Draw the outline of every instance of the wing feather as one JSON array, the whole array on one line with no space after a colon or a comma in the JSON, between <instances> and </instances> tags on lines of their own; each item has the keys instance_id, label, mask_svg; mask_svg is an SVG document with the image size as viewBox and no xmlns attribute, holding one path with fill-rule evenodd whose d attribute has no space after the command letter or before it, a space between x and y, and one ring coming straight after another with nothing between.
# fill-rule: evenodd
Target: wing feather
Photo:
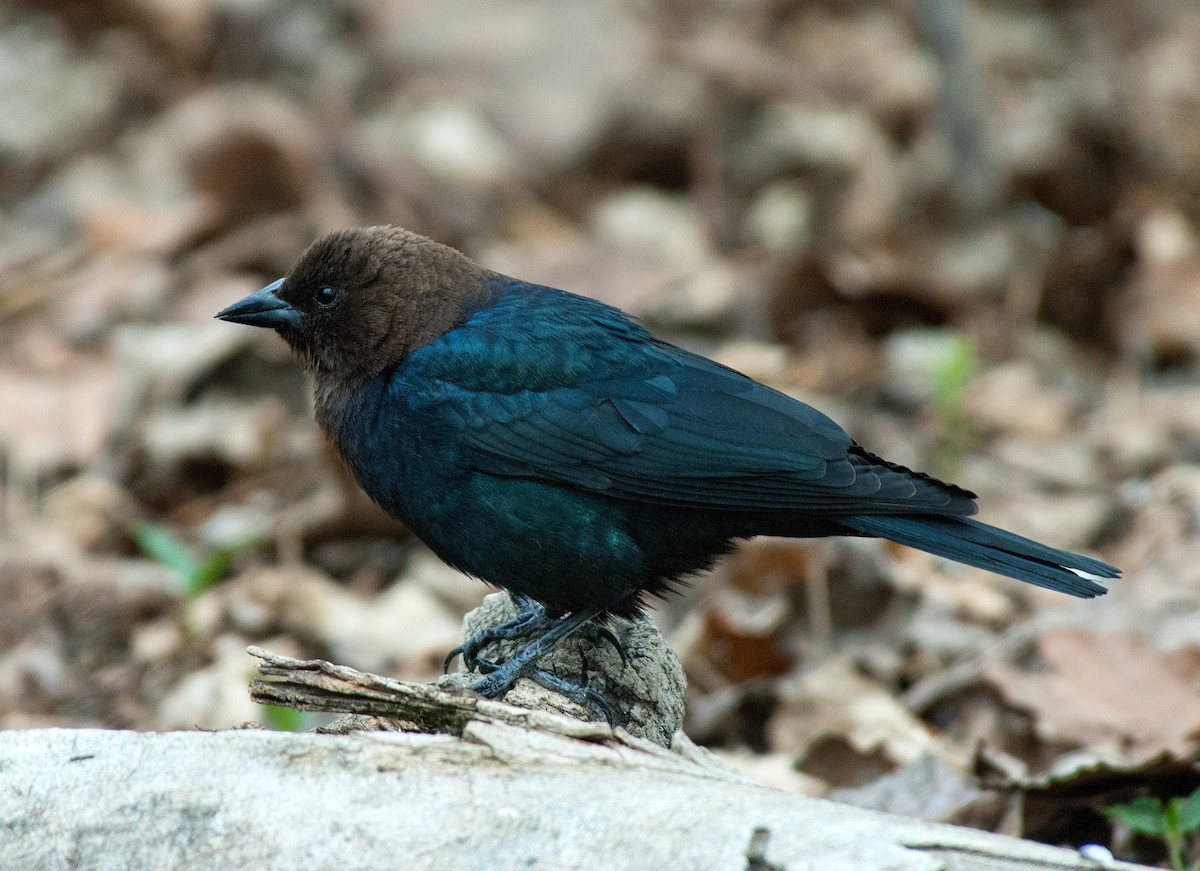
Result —
<instances>
[{"instance_id":1,"label":"wing feather","mask_svg":"<svg viewBox=\"0 0 1200 871\"><path fill-rule=\"evenodd\" d=\"M876 458L861 448L831 419L809 406L716 363L657 340L639 326L597 302L548 289L525 286L524 296L476 316L435 343L434 361L422 374L438 382L437 398L465 423L463 462L483 473L547 481L636 501L730 511L771 511L972 514L974 494ZM530 301L544 312L548 293L555 315L548 321L531 313ZM419 352L412 371L422 372Z\"/></svg>"}]
</instances>

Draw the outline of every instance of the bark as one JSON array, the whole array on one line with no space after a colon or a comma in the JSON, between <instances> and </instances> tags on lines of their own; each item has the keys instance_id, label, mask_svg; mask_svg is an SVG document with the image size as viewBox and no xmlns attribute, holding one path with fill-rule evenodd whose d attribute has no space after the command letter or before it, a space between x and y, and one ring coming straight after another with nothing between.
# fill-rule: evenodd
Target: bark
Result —
<instances>
[{"instance_id":1,"label":"bark","mask_svg":"<svg viewBox=\"0 0 1200 871\"><path fill-rule=\"evenodd\" d=\"M814 871L1023 871L1097 868L1074 852L971 830L891 816L785 793L752 784L682 738L673 751L623 732L545 712L522 711L497 702L480 702L453 735L371 731L340 735L252 730L155 734L96 730L35 730L0 733L0 869L337 869L659 869L810 869ZM342 727L379 725L360 715ZM440 717L442 724L459 721L456 714Z\"/></svg>"}]
</instances>

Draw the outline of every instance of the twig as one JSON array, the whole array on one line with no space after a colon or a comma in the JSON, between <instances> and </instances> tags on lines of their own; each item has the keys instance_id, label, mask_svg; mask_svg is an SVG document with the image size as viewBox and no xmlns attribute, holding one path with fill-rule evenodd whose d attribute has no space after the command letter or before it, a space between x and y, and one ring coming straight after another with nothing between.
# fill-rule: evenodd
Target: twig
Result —
<instances>
[{"instance_id":1,"label":"twig","mask_svg":"<svg viewBox=\"0 0 1200 871\"><path fill-rule=\"evenodd\" d=\"M594 741L612 740L614 731L605 724L581 721L546 711L530 710L483 698L468 691L431 684L410 683L368 673L322 660L296 660L251 645L246 652L263 662L258 667L258 677L250 682L250 696L258 704L282 706L302 710L373 716L388 719L401 731L460 736L470 721L490 722L540 730L565 736Z\"/></svg>"},{"instance_id":2,"label":"twig","mask_svg":"<svg viewBox=\"0 0 1200 871\"><path fill-rule=\"evenodd\" d=\"M909 711L919 715L947 697L976 685L984 680L985 670L990 663L1003 659L1036 641L1046 627L1035 622L1016 625L994 643L978 653L943 670L918 681L903 694L902 702Z\"/></svg>"},{"instance_id":3,"label":"twig","mask_svg":"<svg viewBox=\"0 0 1200 871\"><path fill-rule=\"evenodd\" d=\"M952 150L955 167L954 191L958 207L966 218L978 218L994 210L1002 195L1002 182L986 148L986 129L978 92L979 70L968 45L963 18L966 13L957 0L923 0L918 6L927 39L942 73L942 98L940 108L944 127Z\"/></svg>"}]
</instances>

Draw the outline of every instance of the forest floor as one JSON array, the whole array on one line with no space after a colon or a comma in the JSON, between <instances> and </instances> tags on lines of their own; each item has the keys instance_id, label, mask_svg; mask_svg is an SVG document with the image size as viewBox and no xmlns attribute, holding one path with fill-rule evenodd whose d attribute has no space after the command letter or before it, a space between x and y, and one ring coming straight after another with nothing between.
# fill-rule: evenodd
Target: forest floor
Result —
<instances>
[{"instance_id":1,"label":"forest floor","mask_svg":"<svg viewBox=\"0 0 1200 871\"><path fill-rule=\"evenodd\" d=\"M1125 571L1105 598L1081 602L878 541L755 540L654 611L689 676L687 733L763 783L812 795L1068 844L1108 843L1121 855L1162 862L1163 847L1105 809L1140 797L1185 797L1200 785L1200 51L1200 14L1185 0L1048 4L954 3L635 2L298 0L22 1L0 12L0 729L95 725L140 730L309 725L248 701L249 644L413 680L432 680L486 586L444 567L359 492L316 429L304 376L275 335L213 321L219 309L283 274L312 238L333 227L394 222L456 246L495 270L597 297L635 313L658 333L818 406L871 450L977 491L982 519L1060 547L1097 554Z\"/></svg>"}]
</instances>

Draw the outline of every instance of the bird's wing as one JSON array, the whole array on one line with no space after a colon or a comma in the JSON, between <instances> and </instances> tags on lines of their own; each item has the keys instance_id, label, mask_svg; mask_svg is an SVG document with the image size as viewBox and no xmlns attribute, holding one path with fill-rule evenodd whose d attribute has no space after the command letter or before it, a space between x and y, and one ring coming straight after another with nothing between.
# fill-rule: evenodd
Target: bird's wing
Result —
<instances>
[{"instance_id":1,"label":"bird's wing","mask_svg":"<svg viewBox=\"0 0 1200 871\"><path fill-rule=\"evenodd\" d=\"M438 378L437 400L465 434L464 461L484 473L547 481L636 501L723 510L794 510L835 513L927 513L962 515L975 512L972 493L883 461L860 448L838 425L815 409L714 362L659 341L615 311L601 306L599 314L580 305L583 312L536 313L536 327L492 331L478 324L448 333L429 356L423 376Z\"/></svg>"}]
</instances>

